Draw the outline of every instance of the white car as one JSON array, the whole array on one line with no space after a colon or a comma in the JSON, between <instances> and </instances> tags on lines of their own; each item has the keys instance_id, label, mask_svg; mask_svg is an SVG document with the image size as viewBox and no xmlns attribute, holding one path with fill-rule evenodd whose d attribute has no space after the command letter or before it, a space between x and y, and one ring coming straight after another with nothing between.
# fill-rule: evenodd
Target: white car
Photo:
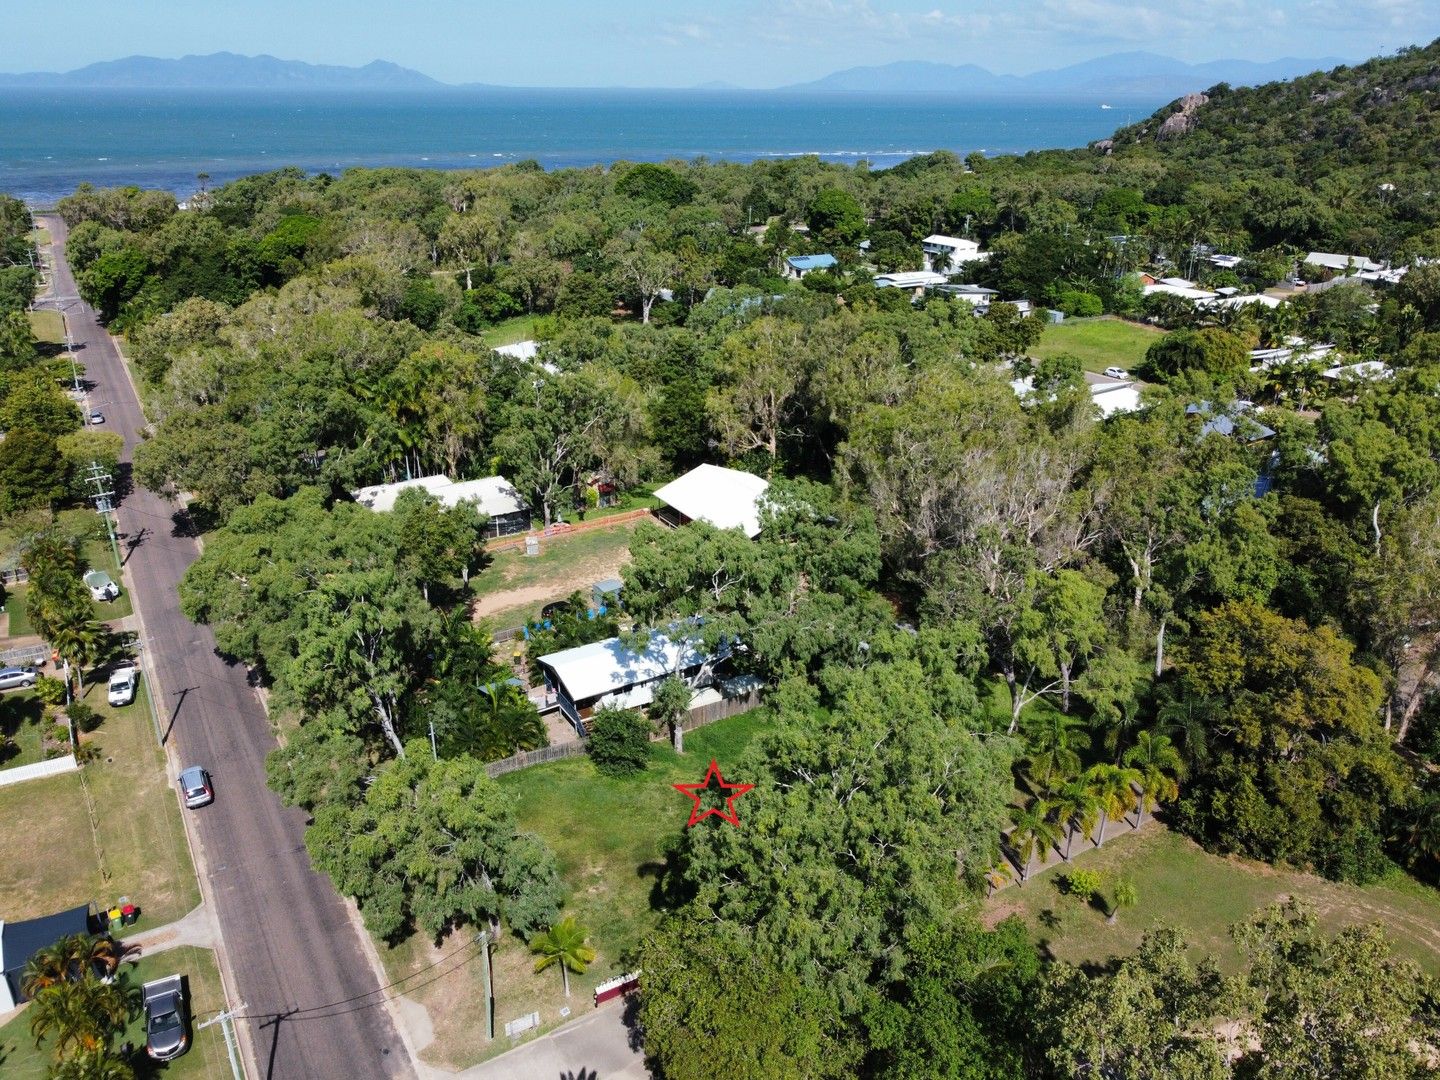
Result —
<instances>
[{"instance_id":1,"label":"white car","mask_svg":"<svg viewBox=\"0 0 1440 1080\"><path fill-rule=\"evenodd\" d=\"M110 675L107 698L110 706L121 707L131 704L135 699L139 675L138 669L132 665L126 665L114 670Z\"/></svg>"},{"instance_id":2,"label":"white car","mask_svg":"<svg viewBox=\"0 0 1440 1080\"><path fill-rule=\"evenodd\" d=\"M1129 374L1127 370L1116 366L1111 366L1104 369L1104 375L1111 378L1123 380L1129 378Z\"/></svg>"}]
</instances>

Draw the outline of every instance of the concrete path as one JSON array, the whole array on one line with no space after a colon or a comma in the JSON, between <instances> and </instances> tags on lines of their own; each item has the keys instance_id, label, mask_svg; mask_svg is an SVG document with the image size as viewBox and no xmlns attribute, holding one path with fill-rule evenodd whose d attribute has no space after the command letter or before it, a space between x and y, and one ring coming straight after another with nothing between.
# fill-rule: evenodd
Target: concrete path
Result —
<instances>
[{"instance_id":1,"label":"concrete path","mask_svg":"<svg viewBox=\"0 0 1440 1080\"><path fill-rule=\"evenodd\" d=\"M628 1021L632 1008L628 1001L617 1000L532 1041L458 1074L465 1080L649 1080L650 1074L645 1065L638 1035ZM581 1002L577 1008L587 1007Z\"/></svg>"},{"instance_id":2,"label":"concrete path","mask_svg":"<svg viewBox=\"0 0 1440 1080\"><path fill-rule=\"evenodd\" d=\"M124 946L140 948L139 956L147 956L177 947L192 946L214 949L219 938L218 930L211 911L203 903L178 920L137 933L123 936L120 940Z\"/></svg>"}]
</instances>

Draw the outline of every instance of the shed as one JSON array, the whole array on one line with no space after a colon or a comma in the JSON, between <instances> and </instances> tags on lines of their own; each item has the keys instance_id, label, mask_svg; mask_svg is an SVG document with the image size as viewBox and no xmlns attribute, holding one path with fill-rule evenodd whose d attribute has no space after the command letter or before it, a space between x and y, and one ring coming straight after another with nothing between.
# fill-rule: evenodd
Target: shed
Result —
<instances>
[{"instance_id":1,"label":"shed","mask_svg":"<svg viewBox=\"0 0 1440 1080\"><path fill-rule=\"evenodd\" d=\"M5 1012L26 1000L21 991L21 982L25 965L38 952L71 935L86 935L90 934L89 905L81 905L74 908L54 914L20 922L0 922L0 967L4 976L0 981L0 1013Z\"/></svg>"},{"instance_id":2,"label":"shed","mask_svg":"<svg viewBox=\"0 0 1440 1080\"><path fill-rule=\"evenodd\" d=\"M740 528L752 539L760 533L760 503L769 485L767 480L747 472L708 464L703 464L654 491L655 497L665 505L656 514L668 523L677 526L693 521L704 521L720 529Z\"/></svg>"}]
</instances>

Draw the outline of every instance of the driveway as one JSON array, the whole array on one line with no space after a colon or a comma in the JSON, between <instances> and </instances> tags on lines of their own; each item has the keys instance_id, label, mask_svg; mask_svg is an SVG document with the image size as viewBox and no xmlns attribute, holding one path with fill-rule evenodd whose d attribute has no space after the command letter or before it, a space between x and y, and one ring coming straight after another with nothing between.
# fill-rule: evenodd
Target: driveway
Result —
<instances>
[{"instance_id":1,"label":"driveway","mask_svg":"<svg viewBox=\"0 0 1440 1080\"><path fill-rule=\"evenodd\" d=\"M464 1080L649 1080L651 1074L645 1067L642 1053L626 1019L633 1007L632 1001L614 1001L552 1032L460 1074Z\"/></svg>"},{"instance_id":2,"label":"driveway","mask_svg":"<svg viewBox=\"0 0 1440 1080\"><path fill-rule=\"evenodd\" d=\"M95 401L103 401L109 430L124 436L117 517L121 551L156 681L151 684L173 765L204 764L213 776L216 802L190 814L199 865L223 940L222 955L245 1013L239 1025L253 1080L413 1077L409 1054L390 1019L375 974L347 908L325 877L312 870L303 843L306 814L283 807L266 785L265 756L277 746L268 717L242 668L219 658L210 629L190 623L179 611L177 585L200 551L177 507L141 488L128 491L130 456L146 421L118 351L93 309L74 298L77 290L63 251L68 232L60 217L41 218L54 240L53 307L62 307Z\"/></svg>"}]
</instances>

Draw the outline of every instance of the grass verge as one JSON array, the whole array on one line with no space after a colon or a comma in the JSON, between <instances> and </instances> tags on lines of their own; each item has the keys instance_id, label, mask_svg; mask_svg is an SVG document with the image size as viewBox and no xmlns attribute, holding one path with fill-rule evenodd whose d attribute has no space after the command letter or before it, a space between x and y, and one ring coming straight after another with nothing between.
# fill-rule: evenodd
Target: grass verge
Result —
<instances>
[{"instance_id":1,"label":"grass verge","mask_svg":"<svg viewBox=\"0 0 1440 1080\"><path fill-rule=\"evenodd\" d=\"M728 767L763 726L763 710L726 718L686 736L687 754L678 757L667 744L653 744L650 768L634 777L612 778L601 775L587 758L568 759L508 774L497 781L514 796L521 827L542 837L554 850L568 891L566 911L587 928L598 957L584 975L571 975L571 996L564 998L559 971L533 972L534 957L517 937L506 932L493 955L497 1039L486 1040L483 965L474 930L468 928L436 945L416 934L393 949L380 948L389 979L415 975L403 988L406 995L427 1007L437 1040L421 1054L430 1065L461 1069L516 1045L504 1035L504 1022L539 1011L542 1032L564 1021L559 1010L568 1006L573 1017L592 1011L592 991L598 983L629 968L636 947L660 920L656 888L665 857L664 846L682 830L690 804L670 784L700 780L711 757Z\"/></svg>"},{"instance_id":2,"label":"grass verge","mask_svg":"<svg viewBox=\"0 0 1440 1080\"><path fill-rule=\"evenodd\" d=\"M63 315L60 311L44 309L28 312L32 333L40 344L63 345L66 339Z\"/></svg>"},{"instance_id":3,"label":"grass verge","mask_svg":"<svg viewBox=\"0 0 1440 1080\"><path fill-rule=\"evenodd\" d=\"M1068 353L1078 358L1087 371L1102 372L1106 367L1115 366L1130 369L1142 361L1148 348L1164 333L1160 329L1110 316L1102 316L1097 318L1067 319L1064 323L1047 325L1037 346L1031 350L1031 355L1039 361Z\"/></svg>"},{"instance_id":4,"label":"grass verge","mask_svg":"<svg viewBox=\"0 0 1440 1080\"><path fill-rule=\"evenodd\" d=\"M129 985L137 990L144 982L178 973L187 977L192 1021L201 1021L225 1007L217 963L211 950L186 946L155 954L123 966ZM165 1065L144 1060L137 1074L143 1077L165 1077L174 1080L230 1080L231 1074L222 1034L218 1025L196 1031L192 1024L191 1047L184 1055ZM51 1057L50 1044L37 1048L29 1030L28 1008L0 1028L0 1072L9 1080L44 1080ZM131 1042L143 1060L144 1030L143 1016L138 1010L116 1043Z\"/></svg>"},{"instance_id":5,"label":"grass verge","mask_svg":"<svg viewBox=\"0 0 1440 1080\"><path fill-rule=\"evenodd\" d=\"M109 902L125 894L142 909L136 931L175 920L199 904L199 891L185 838L179 806L169 781L164 755L156 740L149 715L148 687L143 679L135 703L119 710L108 705L103 681L87 687L84 699L103 719L98 729L81 739L98 747L101 757L77 772L0 788L0 850L6 853L6 889L0 891L0 919L15 921L47 914L89 901Z\"/></svg>"},{"instance_id":6,"label":"grass verge","mask_svg":"<svg viewBox=\"0 0 1440 1080\"><path fill-rule=\"evenodd\" d=\"M1096 962L1134 951L1144 931L1164 925L1181 928L1195 953L1214 955L1226 971L1235 972L1241 960L1228 929L1262 907L1292 895L1314 903L1321 923L1332 932L1347 924L1380 922L1399 953L1414 960L1432 974L1440 974L1440 893L1403 876L1365 887L1327 881L1315 876L1243 859L1209 854L1190 840L1168 830L1150 827L1145 832L1119 835L1098 850L1088 849L1076 858L1075 867L1098 871L1106 878L1105 896L1118 875L1135 882L1139 903L1109 924L1101 907L1061 894L1057 881L1068 870L1063 863L1037 873L1022 887L1004 888L987 902L987 912L994 921L1012 913L1022 916L1050 956L1075 963Z\"/></svg>"}]
</instances>

